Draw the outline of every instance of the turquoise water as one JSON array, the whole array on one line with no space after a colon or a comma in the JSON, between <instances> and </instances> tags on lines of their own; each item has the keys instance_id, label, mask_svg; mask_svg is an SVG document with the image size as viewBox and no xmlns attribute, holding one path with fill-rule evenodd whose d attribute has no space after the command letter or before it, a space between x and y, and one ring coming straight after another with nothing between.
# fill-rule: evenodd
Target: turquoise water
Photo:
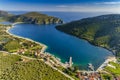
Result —
<instances>
[{"instance_id":1,"label":"turquoise water","mask_svg":"<svg viewBox=\"0 0 120 80\"><path fill-rule=\"evenodd\" d=\"M48 46L48 49L47 47L46 52L48 52L60 58L62 62L64 62L68 61L70 56L73 58L73 62L75 66L79 66L81 70L82 69L86 69L88 63L92 63L95 67L96 69L103 63L107 56L109 56L113 54L109 51L105 49L98 47L92 45L86 41L64 33L57 30L55 28L56 25L43 25L25 24L17 24L18 25L14 25L16 26L8 31L11 33L20 36L32 39L33 40L37 41L44 44ZM89 16L97 15L98 14L80 13L76 13L70 12L72 13L58 12L44 12L47 14L51 15L55 15L57 17L61 18L66 22L71 22L69 21L80 19L84 17Z\"/></svg>"}]
</instances>

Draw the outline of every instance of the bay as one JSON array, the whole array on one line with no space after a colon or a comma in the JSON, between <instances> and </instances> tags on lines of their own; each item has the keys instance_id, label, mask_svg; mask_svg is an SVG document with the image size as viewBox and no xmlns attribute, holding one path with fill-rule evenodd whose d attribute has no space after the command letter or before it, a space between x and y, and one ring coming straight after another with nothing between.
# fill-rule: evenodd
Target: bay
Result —
<instances>
[{"instance_id":1,"label":"bay","mask_svg":"<svg viewBox=\"0 0 120 80\"><path fill-rule=\"evenodd\" d=\"M61 59L62 62L64 63L69 60L69 57L72 57L73 59L74 66L79 66L81 70L82 69L87 69L87 65L88 63L92 63L95 67L96 70L104 61L107 57L112 55L113 54L109 51L103 48L102 48L92 45L86 41L82 39L79 39L73 36L66 34L55 29L55 26L57 25L44 25L26 24L16 24L15 27L11 28L9 31L10 33L27 38L29 38L33 40L44 44L48 46L47 50L46 48L46 52L47 52L54 55L55 56ZM77 20L82 18L90 16L90 17L95 16L100 14L92 13L84 13L64 12L43 12L43 13L54 16L58 17L64 20L64 22L69 22L73 20Z\"/></svg>"}]
</instances>

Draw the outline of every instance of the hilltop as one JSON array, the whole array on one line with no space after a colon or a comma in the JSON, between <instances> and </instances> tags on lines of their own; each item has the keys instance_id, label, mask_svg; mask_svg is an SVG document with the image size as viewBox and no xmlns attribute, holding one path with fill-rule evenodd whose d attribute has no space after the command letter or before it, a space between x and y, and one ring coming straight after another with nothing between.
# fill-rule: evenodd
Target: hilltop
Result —
<instances>
[{"instance_id":1,"label":"hilltop","mask_svg":"<svg viewBox=\"0 0 120 80\"><path fill-rule=\"evenodd\" d=\"M35 24L58 24L63 22L61 19L54 17L43 14L36 12L29 12L21 15L17 15L11 16L7 18L7 21L14 22L21 22Z\"/></svg>"},{"instance_id":2,"label":"hilltop","mask_svg":"<svg viewBox=\"0 0 120 80\"><path fill-rule=\"evenodd\" d=\"M6 17L11 16L13 15L5 11L1 11L0 9L0 17Z\"/></svg>"},{"instance_id":3,"label":"hilltop","mask_svg":"<svg viewBox=\"0 0 120 80\"><path fill-rule=\"evenodd\" d=\"M0 19L5 21L14 22L12 23L16 22L20 22L34 24L60 24L64 22L60 19L56 17L45 15L47 14L43 14L38 12L29 12L24 14L18 15L11 14L5 11L0 11Z\"/></svg>"},{"instance_id":4,"label":"hilltop","mask_svg":"<svg viewBox=\"0 0 120 80\"><path fill-rule=\"evenodd\" d=\"M7 17L11 16L13 15L5 11L0 10L0 22L3 21L5 21Z\"/></svg>"},{"instance_id":5,"label":"hilltop","mask_svg":"<svg viewBox=\"0 0 120 80\"><path fill-rule=\"evenodd\" d=\"M75 21L65 24L57 26L56 29L60 30L61 31L75 36L79 38L85 39L91 43L98 46L106 48L114 52L115 54L116 52L116 56L119 57L120 57L120 14L111 14L107 15L103 15L95 17L86 18L76 21Z\"/></svg>"}]
</instances>

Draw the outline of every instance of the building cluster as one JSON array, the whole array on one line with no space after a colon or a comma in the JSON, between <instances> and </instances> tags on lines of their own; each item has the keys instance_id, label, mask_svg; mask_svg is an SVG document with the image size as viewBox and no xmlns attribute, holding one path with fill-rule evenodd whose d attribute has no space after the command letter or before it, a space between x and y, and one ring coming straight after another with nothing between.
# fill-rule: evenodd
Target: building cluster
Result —
<instances>
[{"instance_id":1,"label":"building cluster","mask_svg":"<svg viewBox=\"0 0 120 80\"><path fill-rule=\"evenodd\" d=\"M77 72L77 77L81 80L102 80L100 73L94 72L89 73L85 72Z\"/></svg>"},{"instance_id":2,"label":"building cluster","mask_svg":"<svg viewBox=\"0 0 120 80\"><path fill-rule=\"evenodd\" d=\"M72 68L73 64L72 57L70 57L68 62L65 63L65 64L61 62L59 58L57 58L50 54L46 52L42 53L44 52L41 52L41 50L37 50L33 52L36 57L40 57L39 58L53 66L58 67L56 66L61 66L65 68ZM77 71L76 75L78 79L79 78L81 80L102 80L101 74L97 71L98 72L94 71L94 67L90 62L88 65L88 70L90 71L82 71L84 72L80 71ZM116 61L116 59L112 57L109 57L107 60L107 61L106 60L104 64L107 62L108 64L108 62L112 61ZM20 54L24 54L26 50L27 49L21 48L23 49L19 49L18 52ZM114 79L116 80L120 80L120 77L116 78ZM103 67L104 66L100 67L100 69L99 70L103 68ZM113 66L109 65L110 66L114 68Z\"/></svg>"},{"instance_id":3,"label":"building cluster","mask_svg":"<svg viewBox=\"0 0 120 80\"><path fill-rule=\"evenodd\" d=\"M49 63L50 65L58 67L56 66L64 66L62 67L66 68L65 64L62 63L59 58L54 57L54 56L46 52L43 53L41 50L34 50L36 51L32 51L29 53L34 54L34 56L44 61ZM20 54L25 54L25 53L27 50L23 48L19 49L17 53ZM70 65L72 66L71 63ZM72 62L72 59L71 60Z\"/></svg>"},{"instance_id":4,"label":"building cluster","mask_svg":"<svg viewBox=\"0 0 120 80\"><path fill-rule=\"evenodd\" d=\"M26 50L25 48L22 48L18 50L17 53L20 54L24 54Z\"/></svg>"}]
</instances>

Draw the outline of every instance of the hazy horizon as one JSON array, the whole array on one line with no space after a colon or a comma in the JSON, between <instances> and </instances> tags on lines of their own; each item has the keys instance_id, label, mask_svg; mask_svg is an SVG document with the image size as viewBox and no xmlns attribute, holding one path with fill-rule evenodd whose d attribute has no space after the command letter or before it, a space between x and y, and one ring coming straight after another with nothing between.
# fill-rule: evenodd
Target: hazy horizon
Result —
<instances>
[{"instance_id":1,"label":"hazy horizon","mask_svg":"<svg viewBox=\"0 0 120 80\"><path fill-rule=\"evenodd\" d=\"M41 0L18 0L14 1L12 0L13 1L7 0L1 0L0 5L0 10L11 11L51 11L66 12L101 12L116 13L120 13L120 1L118 0L100 0L102 1L96 0L69 0L71 1L67 0L63 0L59 1L55 0L43 0L45 1Z\"/></svg>"}]
</instances>

